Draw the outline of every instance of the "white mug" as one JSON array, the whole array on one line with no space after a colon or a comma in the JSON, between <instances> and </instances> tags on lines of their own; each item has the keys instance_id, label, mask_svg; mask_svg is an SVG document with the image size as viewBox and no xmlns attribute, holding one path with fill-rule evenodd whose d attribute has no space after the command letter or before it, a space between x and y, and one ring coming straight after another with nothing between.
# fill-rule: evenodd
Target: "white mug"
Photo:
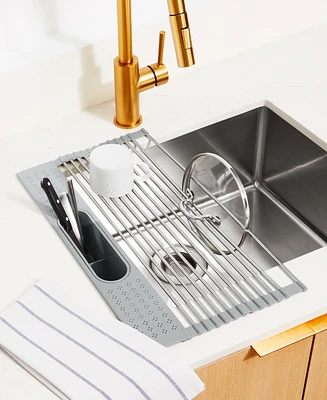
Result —
<instances>
[{"instance_id":1,"label":"white mug","mask_svg":"<svg viewBox=\"0 0 327 400\"><path fill-rule=\"evenodd\" d=\"M115 198L123 196L131 192L135 181L145 181L150 175L150 170L148 165L140 161L136 161L131 150L121 145L115 144L108 144L106 145L102 145L93 150L90 156L90 186L93 191L99 195L106 197ZM134 165L143 166L146 171L143 175L134 175Z\"/></svg>"}]
</instances>

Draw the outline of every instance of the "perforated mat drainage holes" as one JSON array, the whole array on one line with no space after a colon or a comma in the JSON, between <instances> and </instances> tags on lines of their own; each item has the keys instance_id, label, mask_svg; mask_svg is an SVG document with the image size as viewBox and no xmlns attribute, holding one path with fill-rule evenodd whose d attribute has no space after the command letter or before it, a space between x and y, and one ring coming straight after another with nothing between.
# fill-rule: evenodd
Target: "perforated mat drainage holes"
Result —
<instances>
[{"instance_id":1,"label":"perforated mat drainage holes","mask_svg":"<svg viewBox=\"0 0 327 400\"><path fill-rule=\"evenodd\" d=\"M151 268L159 278L165 282L169 283L171 282L177 285L185 284L189 284L198 280L205 274L208 267L206 260L202 257L191 247L186 245L182 246L177 245L173 248L169 247L158 249L156 253L153 256L151 262Z\"/></svg>"}]
</instances>

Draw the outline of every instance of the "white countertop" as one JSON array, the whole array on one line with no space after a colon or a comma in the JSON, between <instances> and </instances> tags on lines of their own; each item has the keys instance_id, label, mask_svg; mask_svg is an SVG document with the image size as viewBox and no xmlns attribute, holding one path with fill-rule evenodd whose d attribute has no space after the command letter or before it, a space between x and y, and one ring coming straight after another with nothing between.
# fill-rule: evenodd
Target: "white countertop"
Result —
<instances>
[{"instance_id":1,"label":"white countertop","mask_svg":"<svg viewBox=\"0 0 327 400\"><path fill-rule=\"evenodd\" d=\"M188 72L171 80L169 84L142 94L141 108L144 119L143 125L157 140L162 141L193 129L238 113L268 101L290 116L302 131L327 149L327 57L326 52L327 30L325 26L220 62ZM124 134L112 124L113 101L34 129L10 136L0 140L0 162L2 174L0 195L1 249L0 310L38 280L44 278L56 280L96 311L108 316L108 307L85 275L82 270L16 178L15 174L22 170L56 158L60 155L84 148ZM260 311L186 342L170 347L172 351L194 368L198 367L232 353L260 340L327 312L326 267L327 248L323 248L286 264L307 286L308 290L270 308ZM51 399L56 397L4 354L0 352L0 399Z\"/></svg>"}]
</instances>

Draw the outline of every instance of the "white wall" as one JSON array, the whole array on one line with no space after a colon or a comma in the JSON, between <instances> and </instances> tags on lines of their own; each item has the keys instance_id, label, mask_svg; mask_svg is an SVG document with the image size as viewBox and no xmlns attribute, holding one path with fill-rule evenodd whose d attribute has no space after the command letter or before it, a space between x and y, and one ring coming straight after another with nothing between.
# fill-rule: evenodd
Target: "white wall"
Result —
<instances>
[{"instance_id":1,"label":"white wall","mask_svg":"<svg viewBox=\"0 0 327 400\"><path fill-rule=\"evenodd\" d=\"M0 138L85 109L113 98L113 59L117 54L115 0L0 0L0 42L8 50L0 55L0 68L8 72L0 74ZM318 26L327 24L327 0L321 0L216 0L187 0L196 60L196 67L184 69L177 69L170 32L165 0L133 0L134 28L134 53L140 58L140 67L156 61L158 31L164 28L167 32L167 44L165 48L165 62L168 67L172 84L178 75L191 73L195 68L225 59ZM95 44L84 46L87 42L95 40ZM243 73L241 65L239 75Z\"/></svg>"},{"instance_id":2,"label":"white wall","mask_svg":"<svg viewBox=\"0 0 327 400\"><path fill-rule=\"evenodd\" d=\"M0 30L1 34L0 41L0 73L11 69L29 64L31 62L39 60L39 52L43 47L44 56L53 54L51 46L47 47L45 41L55 32L56 26L55 15L54 10L55 2L51 0L0 0L0 6L1 10L0 17Z\"/></svg>"},{"instance_id":3,"label":"white wall","mask_svg":"<svg viewBox=\"0 0 327 400\"><path fill-rule=\"evenodd\" d=\"M0 0L0 73L23 67L77 49L86 45L98 42L108 38L116 37L117 33L116 16L116 0ZM136 29L147 25L161 19L168 14L166 0L136 0L132 2L133 8L133 24ZM187 0L187 6L191 9L195 6L199 6L199 0ZM201 0L201 5L208 3L213 0Z\"/></svg>"}]
</instances>

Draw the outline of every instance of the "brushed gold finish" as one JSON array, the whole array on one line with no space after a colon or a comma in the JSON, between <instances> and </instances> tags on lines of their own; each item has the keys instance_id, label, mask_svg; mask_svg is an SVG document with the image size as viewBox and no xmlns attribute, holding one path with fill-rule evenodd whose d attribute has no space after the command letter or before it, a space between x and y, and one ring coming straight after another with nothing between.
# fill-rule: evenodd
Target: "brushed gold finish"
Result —
<instances>
[{"instance_id":1,"label":"brushed gold finish","mask_svg":"<svg viewBox=\"0 0 327 400\"><path fill-rule=\"evenodd\" d=\"M158 63L149 65L148 67L152 70L155 77L155 86L159 86L164 84L168 82L169 78L169 76L168 71L166 67L163 63L164 48L165 42L165 33L164 31L160 31L159 36L158 57L157 62Z\"/></svg>"},{"instance_id":2,"label":"brushed gold finish","mask_svg":"<svg viewBox=\"0 0 327 400\"><path fill-rule=\"evenodd\" d=\"M159 65L157 64L152 64L148 67L151 68L155 76L156 84L154 85L159 86L160 86L167 83L169 81L169 77L167 69L164 64Z\"/></svg>"},{"instance_id":3,"label":"brushed gold finish","mask_svg":"<svg viewBox=\"0 0 327 400\"><path fill-rule=\"evenodd\" d=\"M187 16L186 12L180 14L174 15L170 15L170 23L173 36L176 55L177 61L179 67L188 67L194 65L195 63L191 37L189 25Z\"/></svg>"},{"instance_id":4,"label":"brushed gold finish","mask_svg":"<svg viewBox=\"0 0 327 400\"><path fill-rule=\"evenodd\" d=\"M158 66L163 65L164 46L165 44L165 33L164 31L160 31L159 36L158 57L157 64Z\"/></svg>"},{"instance_id":5,"label":"brushed gold finish","mask_svg":"<svg viewBox=\"0 0 327 400\"><path fill-rule=\"evenodd\" d=\"M313 329L309 325L305 323L296 327L269 338L251 346L255 350L259 357L263 357L276 351L314 335L315 333Z\"/></svg>"},{"instance_id":6,"label":"brushed gold finish","mask_svg":"<svg viewBox=\"0 0 327 400\"><path fill-rule=\"evenodd\" d=\"M314 331L316 334L321 332L327 330L327 314L325 314L312 320L307 323Z\"/></svg>"},{"instance_id":7,"label":"brushed gold finish","mask_svg":"<svg viewBox=\"0 0 327 400\"><path fill-rule=\"evenodd\" d=\"M185 11L185 4L184 0L168 0L168 6L170 15L174 15L184 13Z\"/></svg>"},{"instance_id":8,"label":"brushed gold finish","mask_svg":"<svg viewBox=\"0 0 327 400\"><path fill-rule=\"evenodd\" d=\"M321 332L327 330L327 314L326 314L319 317L297 326L296 327L271 337L256 344L251 346L257 353L261 358L273 352L281 349L308 337L312 336Z\"/></svg>"},{"instance_id":9,"label":"brushed gold finish","mask_svg":"<svg viewBox=\"0 0 327 400\"><path fill-rule=\"evenodd\" d=\"M139 65L138 58L134 56L131 63L127 64L121 64L117 56L114 61L115 86L116 98L115 96L116 108L116 114L114 122L119 128L128 128L137 127L142 121L139 108L139 91L137 90L137 86L139 78Z\"/></svg>"},{"instance_id":10,"label":"brushed gold finish","mask_svg":"<svg viewBox=\"0 0 327 400\"><path fill-rule=\"evenodd\" d=\"M174 43L177 60L179 67L187 67L191 66L195 64L191 35L184 0L168 0L168 5L170 16L170 22Z\"/></svg>"},{"instance_id":11,"label":"brushed gold finish","mask_svg":"<svg viewBox=\"0 0 327 400\"><path fill-rule=\"evenodd\" d=\"M148 66L144 67L139 70L139 78L138 82L137 87L138 92L146 91L147 90L155 87L156 83L156 80L155 75L152 69Z\"/></svg>"},{"instance_id":12,"label":"brushed gold finish","mask_svg":"<svg viewBox=\"0 0 327 400\"><path fill-rule=\"evenodd\" d=\"M131 0L117 0L118 25L118 38L119 60L121 64L128 64L132 63L133 56L132 41L132 27L131 4Z\"/></svg>"},{"instance_id":13,"label":"brushed gold finish","mask_svg":"<svg viewBox=\"0 0 327 400\"><path fill-rule=\"evenodd\" d=\"M158 58L156 63L148 65L147 67L139 68L138 58L133 55L132 36L132 23L131 0L117 0L118 26L118 56L114 61L115 93L116 115L113 122L120 128L133 128L138 126L142 120L139 107L139 93L164 84L168 82L169 78L167 67L163 64L163 60L165 37L165 32L161 31L159 35ZM190 33L185 7L184 0L167 0L169 8L173 37L178 65L182 67L190 66L194 64L194 58Z\"/></svg>"}]
</instances>

